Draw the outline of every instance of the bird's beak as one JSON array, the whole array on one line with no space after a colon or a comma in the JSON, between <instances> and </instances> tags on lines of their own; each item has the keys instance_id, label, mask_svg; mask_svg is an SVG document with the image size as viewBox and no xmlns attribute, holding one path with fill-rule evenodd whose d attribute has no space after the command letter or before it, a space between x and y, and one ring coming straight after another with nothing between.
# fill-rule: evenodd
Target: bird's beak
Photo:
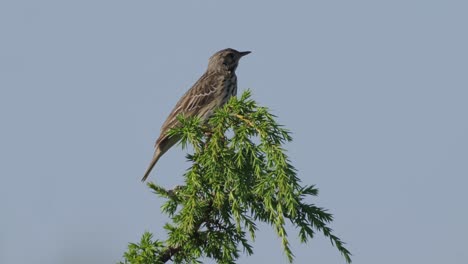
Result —
<instances>
[{"instance_id":1,"label":"bird's beak","mask_svg":"<svg viewBox=\"0 0 468 264\"><path fill-rule=\"evenodd\" d=\"M240 53L240 57L242 57L251 53L251 51L245 51L243 52L238 52Z\"/></svg>"}]
</instances>

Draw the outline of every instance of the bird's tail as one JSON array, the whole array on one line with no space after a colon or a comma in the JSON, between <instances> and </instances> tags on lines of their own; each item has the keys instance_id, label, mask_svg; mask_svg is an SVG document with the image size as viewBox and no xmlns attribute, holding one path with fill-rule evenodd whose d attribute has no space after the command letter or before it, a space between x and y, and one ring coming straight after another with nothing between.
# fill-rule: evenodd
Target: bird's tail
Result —
<instances>
[{"instance_id":1,"label":"bird's tail","mask_svg":"<svg viewBox=\"0 0 468 264\"><path fill-rule=\"evenodd\" d=\"M164 154L158 146L155 151L154 155L149 166L146 171L142 179L140 180L143 182L147 179L154 166L155 166L160 157Z\"/></svg>"}]
</instances>

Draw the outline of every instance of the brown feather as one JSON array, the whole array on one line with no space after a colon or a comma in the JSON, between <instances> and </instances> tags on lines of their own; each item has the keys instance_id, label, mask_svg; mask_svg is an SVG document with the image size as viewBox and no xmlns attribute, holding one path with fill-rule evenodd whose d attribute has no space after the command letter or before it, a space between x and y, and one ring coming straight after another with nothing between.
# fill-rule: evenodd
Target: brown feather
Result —
<instances>
[{"instance_id":1,"label":"brown feather","mask_svg":"<svg viewBox=\"0 0 468 264\"><path fill-rule=\"evenodd\" d=\"M231 49L225 49L214 54L209 61L208 69L192 87L182 96L173 109L162 126L160 135L155 144L155 152L152 160L141 181L145 181L152 169L163 154L181 139L168 136L167 131L180 125L177 117L180 113L186 117L198 116L203 122L207 122L215 110L225 104L231 96L235 96L237 92L237 77L235 73L239 59L243 56L251 52L241 52Z\"/></svg>"}]
</instances>

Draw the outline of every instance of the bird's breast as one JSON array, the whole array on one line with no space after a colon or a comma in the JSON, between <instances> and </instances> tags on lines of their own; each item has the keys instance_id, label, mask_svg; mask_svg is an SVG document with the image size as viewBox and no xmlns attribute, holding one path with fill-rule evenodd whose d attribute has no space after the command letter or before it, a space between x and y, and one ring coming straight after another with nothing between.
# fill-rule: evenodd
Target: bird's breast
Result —
<instances>
[{"instance_id":1,"label":"bird's breast","mask_svg":"<svg viewBox=\"0 0 468 264\"><path fill-rule=\"evenodd\" d=\"M221 104L224 105L228 101L230 97L235 96L236 96L237 92L237 78L235 74L233 74L230 76L225 80L223 92L224 92L223 99Z\"/></svg>"}]
</instances>

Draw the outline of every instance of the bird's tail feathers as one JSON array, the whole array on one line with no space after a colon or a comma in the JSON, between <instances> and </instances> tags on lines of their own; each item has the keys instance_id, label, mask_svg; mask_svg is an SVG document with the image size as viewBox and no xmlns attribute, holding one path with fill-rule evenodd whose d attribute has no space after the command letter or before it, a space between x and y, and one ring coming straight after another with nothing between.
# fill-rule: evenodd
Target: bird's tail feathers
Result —
<instances>
[{"instance_id":1,"label":"bird's tail feathers","mask_svg":"<svg viewBox=\"0 0 468 264\"><path fill-rule=\"evenodd\" d=\"M156 164L159 159L162 155L163 153L159 147L157 147L153 157L150 164L145 173L142 179L140 180L143 182L147 179L153 168Z\"/></svg>"}]
</instances>

